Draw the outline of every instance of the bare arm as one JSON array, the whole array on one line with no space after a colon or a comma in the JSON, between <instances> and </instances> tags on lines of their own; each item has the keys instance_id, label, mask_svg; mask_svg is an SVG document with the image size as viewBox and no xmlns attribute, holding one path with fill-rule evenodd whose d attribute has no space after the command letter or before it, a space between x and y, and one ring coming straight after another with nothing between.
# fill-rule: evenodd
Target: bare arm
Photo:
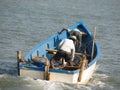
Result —
<instances>
[{"instance_id":1,"label":"bare arm","mask_svg":"<svg viewBox=\"0 0 120 90\"><path fill-rule=\"evenodd\" d=\"M83 35L87 35L87 33L83 32L80 31L80 34Z\"/></svg>"},{"instance_id":2,"label":"bare arm","mask_svg":"<svg viewBox=\"0 0 120 90\"><path fill-rule=\"evenodd\" d=\"M72 63L74 56L74 52L72 48L71 50L71 58L68 62L70 66L73 66L73 63Z\"/></svg>"},{"instance_id":3,"label":"bare arm","mask_svg":"<svg viewBox=\"0 0 120 90\"><path fill-rule=\"evenodd\" d=\"M71 49L71 55L72 59L71 59L73 62L74 53L73 49Z\"/></svg>"},{"instance_id":4,"label":"bare arm","mask_svg":"<svg viewBox=\"0 0 120 90\"><path fill-rule=\"evenodd\" d=\"M66 28L64 28L58 33L60 34L64 31L66 31L68 34L70 31L70 30Z\"/></svg>"},{"instance_id":5,"label":"bare arm","mask_svg":"<svg viewBox=\"0 0 120 90\"><path fill-rule=\"evenodd\" d=\"M50 61L50 66L51 68L55 68L54 63L54 62L55 61L53 57Z\"/></svg>"},{"instance_id":6,"label":"bare arm","mask_svg":"<svg viewBox=\"0 0 120 90\"><path fill-rule=\"evenodd\" d=\"M82 31L82 35L87 35L87 33L83 32Z\"/></svg>"}]
</instances>

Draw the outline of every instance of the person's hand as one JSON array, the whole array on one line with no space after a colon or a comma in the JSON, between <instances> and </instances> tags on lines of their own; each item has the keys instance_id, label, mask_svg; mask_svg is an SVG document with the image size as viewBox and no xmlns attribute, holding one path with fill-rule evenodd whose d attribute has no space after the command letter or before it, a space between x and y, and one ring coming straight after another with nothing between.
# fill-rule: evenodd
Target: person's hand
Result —
<instances>
[{"instance_id":1,"label":"person's hand","mask_svg":"<svg viewBox=\"0 0 120 90\"><path fill-rule=\"evenodd\" d=\"M87 33L83 32L83 35L87 35Z\"/></svg>"},{"instance_id":2,"label":"person's hand","mask_svg":"<svg viewBox=\"0 0 120 90\"><path fill-rule=\"evenodd\" d=\"M87 35L87 33L83 32L80 31L80 35Z\"/></svg>"},{"instance_id":3,"label":"person's hand","mask_svg":"<svg viewBox=\"0 0 120 90\"><path fill-rule=\"evenodd\" d=\"M55 68L54 65L51 65L50 68Z\"/></svg>"},{"instance_id":4,"label":"person's hand","mask_svg":"<svg viewBox=\"0 0 120 90\"><path fill-rule=\"evenodd\" d=\"M59 32L57 33L60 34L66 29L64 28Z\"/></svg>"},{"instance_id":5,"label":"person's hand","mask_svg":"<svg viewBox=\"0 0 120 90\"><path fill-rule=\"evenodd\" d=\"M61 34L61 32L58 32L58 34Z\"/></svg>"},{"instance_id":6,"label":"person's hand","mask_svg":"<svg viewBox=\"0 0 120 90\"><path fill-rule=\"evenodd\" d=\"M69 30L67 28L63 28L62 31L67 30Z\"/></svg>"}]
</instances>

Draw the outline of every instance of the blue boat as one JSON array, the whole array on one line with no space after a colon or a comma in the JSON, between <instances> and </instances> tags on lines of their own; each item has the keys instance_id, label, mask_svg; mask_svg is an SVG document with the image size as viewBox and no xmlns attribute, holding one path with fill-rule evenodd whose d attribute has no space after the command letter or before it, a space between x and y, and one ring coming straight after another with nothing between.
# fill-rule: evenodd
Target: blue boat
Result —
<instances>
[{"instance_id":1,"label":"blue boat","mask_svg":"<svg viewBox=\"0 0 120 90\"><path fill-rule=\"evenodd\" d=\"M44 40L39 43L32 48L24 58L21 55L21 51L17 51L18 70L18 75L22 76L23 77L30 77L36 79L46 80L53 81L58 81L68 83L73 83L86 84L91 78L96 66L96 64L99 59L100 51L98 43L95 40L95 33L93 34L87 27L82 20L68 27L69 30L77 29L81 31L82 32L84 32L88 35L83 35L82 38L81 43L82 43L80 48L77 52L76 50L74 61L73 60L74 66L67 66L63 68L58 68L60 67L54 68L50 68L50 63L49 63L51 59L57 51L58 47L58 45L63 39L68 38L70 37L68 33L65 31L64 30L61 34L58 32ZM55 62L56 66L58 65L59 67L59 62ZM84 60L82 57L86 57L85 58ZM85 60L85 59L87 60L87 64Z\"/></svg>"}]
</instances>

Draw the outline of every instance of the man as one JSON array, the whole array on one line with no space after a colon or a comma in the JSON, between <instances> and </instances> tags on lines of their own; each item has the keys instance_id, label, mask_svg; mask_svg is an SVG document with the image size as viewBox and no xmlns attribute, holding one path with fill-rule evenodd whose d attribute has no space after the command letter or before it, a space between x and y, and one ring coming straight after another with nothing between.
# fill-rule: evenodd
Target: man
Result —
<instances>
[{"instance_id":1,"label":"man","mask_svg":"<svg viewBox=\"0 0 120 90\"><path fill-rule=\"evenodd\" d=\"M52 58L50 62L51 66L51 68L52 68L56 67L54 65L54 61L60 61L60 59L61 59L66 62L67 62L68 65L72 66L72 62L74 58L75 50L76 36L72 36L68 39L66 39L62 40L58 46L58 51L56 55Z\"/></svg>"},{"instance_id":2,"label":"man","mask_svg":"<svg viewBox=\"0 0 120 90\"><path fill-rule=\"evenodd\" d=\"M63 28L59 33L59 34L63 32L64 31L66 31L70 36L74 36L72 35L76 36L77 40L76 42L76 46L77 50L79 50L81 46L82 39L82 35L88 35L84 32L82 32L76 28L72 30L66 29L68 28Z\"/></svg>"}]
</instances>

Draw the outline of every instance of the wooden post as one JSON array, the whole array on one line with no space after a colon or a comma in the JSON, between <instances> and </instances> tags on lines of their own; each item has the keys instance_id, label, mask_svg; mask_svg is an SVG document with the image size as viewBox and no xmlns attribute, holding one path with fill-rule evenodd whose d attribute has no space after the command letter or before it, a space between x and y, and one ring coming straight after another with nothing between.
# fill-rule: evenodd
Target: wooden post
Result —
<instances>
[{"instance_id":1,"label":"wooden post","mask_svg":"<svg viewBox=\"0 0 120 90\"><path fill-rule=\"evenodd\" d=\"M94 51L94 43L96 35L96 28L95 26L93 34L94 36L93 35L92 47L91 59L93 59Z\"/></svg>"},{"instance_id":2,"label":"wooden post","mask_svg":"<svg viewBox=\"0 0 120 90\"><path fill-rule=\"evenodd\" d=\"M37 49L37 55L39 58L39 51Z\"/></svg>"},{"instance_id":3,"label":"wooden post","mask_svg":"<svg viewBox=\"0 0 120 90\"><path fill-rule=\"evenodd\" d=\"M45 64L45 72L44 76L45 80L50 80L50 75L49 68L50 64L49 66L49 61L46 61Z\"/></svg>"},{"instance_id":4,"label":"wooden post","mask_svg":"<svg viewBox=\"0 0 120 90\"><path fill-rule=\"evenodd\" d=\"M49 43L47 43L47 47L49 50Z\"/></svg>"},{"instance_id":5,"label":"wooden post","mask_svg":"<svg viewBox=\"0 0 120 90\"><path fill-rule=\"evenodd\" d=\"M79 75L78 77L78 81L79 83L82 79L82 76L83 74L86 61L86 56L83 56L82 62L82 66L81 64Z\"/></svg>"},{"instance_id":6,"label":"wooden post","mask_svg":"<svg viewBox=\"0 0 120 90\"><path fill-rule=\"evenodd\" d=\"M17 51L17 64L18 74L20 77L20 74L19 63L21 60L21 51L19 51L21 50Z\"/></svg>"}]
</instances>

